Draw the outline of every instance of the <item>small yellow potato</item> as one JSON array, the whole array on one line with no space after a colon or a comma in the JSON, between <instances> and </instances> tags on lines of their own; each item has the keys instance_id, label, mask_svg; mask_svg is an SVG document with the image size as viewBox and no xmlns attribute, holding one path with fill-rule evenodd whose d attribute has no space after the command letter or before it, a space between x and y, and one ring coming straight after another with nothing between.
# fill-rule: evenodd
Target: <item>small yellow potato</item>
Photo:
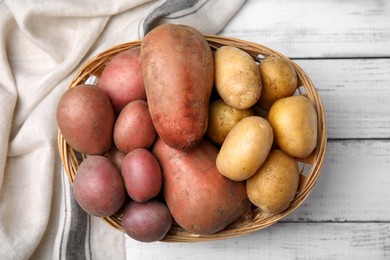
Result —
<instances>
[{"instance_id":1,"label":"small yellow potato","mask_svg":"<svg viewBox=\"0 0 390 260\"><path fill-rule=\"evenodd\" d=\"M216 51L214 55L215 69L215 85L218 92L222 99L229 105L237 109L247 109L254 105L259 99L261 94L262 84L260 72L256 63L250 55L244 51L238 48L230 46L223 46Z\"/></svg>"},{"instance_id":2,"label":"small yellow potato","mask_svg":"<svg viewBox=\"0 0 390 260\"><path fill-rule=\"evenodd\" d=\"M240 121L244 118L254 115L254 111L250 108L241 110L234 108L225 103L221 98L210 103L209 110L209 114L208 127L206 131L206 135L215 143L221 145L224 141L227 135L234 126Z\"/></svg>"},{"instance_id":3,"label":"small yellow potato","mask_svg":"<svg viewBox=\"0 0 390 260\"><path fill-rule=\"evenodd\" d=\"M269 154L266 160L257 172L250 178L246 182L247 194L250 201L264 212L268 214L278 214L288 208L294 198L298 188L299 182L299 170L297 161L293 158L280 150L272 150Z\"/></svg>"},{"instance_id":4,"label":"small yellow potato","mask_svg":"<svg viewBox=\"0 0 390 260\"><path fill-rule=\"evenodd\" d=\"M227 136L218 154L216 161L217 168L221 174L230 179L236 181L242 181L247 179L256 173L265 160L268 155L273 143L273 131L267 120L258 116L251 116L243 119L234 126Z\"/></svg>"},{"instance_id":5,"label":"small yellow potato","mask_svg":"<svg viewBox=\"0 0 390 260\"><path fill-rule=\"evenodd\" d=\"M269 110L268 119L274 131L275 141L279 148L291 156L299 158L305 158L313 151L316 146L317 138L317 116L315 107L307 97L303 96L293 96L280 99L273 104Z\"/></svg>"},{"instance_id":6,"label":"small yellow potato","mask_svg":"<svg viewBox=\"0 0 390 260\"><path fill-rule=\"evenodd\" d=\"M298 78L294 68L290 63L283 59L279 57L270 56L265 59L259 64L259 68L262 80L262 92L258 103L261 108L268 110L275 101L281 98L287 97L293 95L297 87Z\"/></svg>"}]
</instances>

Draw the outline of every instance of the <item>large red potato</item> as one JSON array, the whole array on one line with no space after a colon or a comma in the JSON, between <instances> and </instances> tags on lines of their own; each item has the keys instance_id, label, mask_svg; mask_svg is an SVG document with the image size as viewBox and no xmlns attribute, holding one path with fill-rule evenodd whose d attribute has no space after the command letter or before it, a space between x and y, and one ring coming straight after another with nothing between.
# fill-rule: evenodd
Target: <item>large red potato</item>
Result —
<instances>
[{"instance_id":1,"label":"large red potato","mask_svg":"<svg viewBox=\"0 0 390 260\"><path fill-rule=\"evenodd\" d=\"M205 235L215 233L223 229L241 216L244 216L249 210L250 204L247 196L244 182L238 182L230 180L219 173L216 167L215 161L218 151L211 143L205 140L193 149L189 151L184 151L172 148L163 142L162 139L158 138L153 148L153 152L159 161L163 172L163 181L164 185L163 192L168 207L175 221L184 229L193 233Z\"/></svg>"},{"instance_id":2,"label":"large red potato","mask_svg":"<svg viewBox=\"0 0 390 260\"><path fill-rule=\"evenodd\" d=\"M104 69L99 80L98 85L106 93L110 100L116 114L118 114L129 102L140 99L146 100L146 96L144 87L144 83L141 65L139 60L140 52L140 48L139 47L127 50L126 50L116 54Z\"/></svg>"},{"instance_id":3,"label":"large red potato","mask_svg":"<svg viewBox=\"0 0 390 260\"><path fill-rule=\"evenodd\" d=\"M108 98L102 90L92 85L78 85L66 91L59 101L56 113L58 125L63 136L66 141L71 147L79 152L93 155L106 153L111 147L114 122L114 112L111 104Z\"/></svg>"},{"instance_id":4,"label":"large red potato","mask_svg":"<svg viewBox=\"0 0 390 260\"><path fill-rule=\"evenodd\" d=\"M193 148L202 138L207 128L208 116L208 105L213 85L214 67L212 52L205 38L198 31L191 27L182 25L165 24L157 27L148 33L142 41L141 50L141 61L144 78L145 89L151 116L158 135L171 147L184 150Z\"/></svg>"},{"instance_id":5,"label":"large red potato","mask_svg":"<svg viewBox=\"0 0 390 260\"><path fill-rule=\"evenodd\" d=\"M95 216L102 217L110 216L117 212L125 202L125 196L126 194L124 185L119 171L113 163L106 157L99 155L88 156L80 165L76 173L73 184L74 196L79 205L88 213Z\"/></svg>"}]
</instances>

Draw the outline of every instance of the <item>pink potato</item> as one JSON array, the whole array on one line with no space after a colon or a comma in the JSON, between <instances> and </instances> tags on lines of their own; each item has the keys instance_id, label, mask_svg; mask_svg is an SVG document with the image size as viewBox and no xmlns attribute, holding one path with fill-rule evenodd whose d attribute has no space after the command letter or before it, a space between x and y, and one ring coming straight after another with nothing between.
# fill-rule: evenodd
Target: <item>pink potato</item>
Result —
<instances>
[{"instance_id":1,"label":"pink potato","mask_svg":"<svg viewBox=\"0 0 390 260\"><path fill-rule=\"evenodd\" d=\"M142 203L131 201L127 206L124 211L122 218L122 225L125 232L128 236L138 241L145 242L153 242L158 241L164 238L170 229L172 225L172 218L168 209L165 204L157 200L150 200L150 201Z\"/></svg>"},{"instance_id":2,"label":"pink potato","mask_svg":"<svg viewBox=\"0 0 390 260\"><path fill-rule=\"evenodd\" d=\"M76 173L73 184L74 196L79 205L88 213L95 216L102 217L110 216L117 212L124 203L126 194L124 185L119 171L113 163L106 157L99 155L95 155L93 156L88 156L80 165Z\"/></svg>"},{"instance_id":3,"label":"pink potato","mask_svg":"<svg viewBox=\"0 0 390 260\"><path fill-rule=\"evenodd\" d=\"M115 118L112 106L108 98L102 90L92 85L78 85L66 91L60 99L57 108L56 115L59 128L64 138L69 145L78 152L93 155L106 153L111 147L114 122Z\"/></svg>"},{"instance_id":4,"label":"pink potato","mask_svg":"<svg viewBox=\"0 0 390 260\"><path fill-rule=\"evenodd\" d=\"M114 131L113 136L116 147L121 151L127 153L134 149L139 148L146 148L150 147L153 143L156 136L156 132L154 127L150 116L147 102L143 100L137 100L131 102L122 110L117 119L114 127Z\"/></svg>"},{"instance_id":5,"label":"pink potato","mask_svg":"<svg viewBox=\"0 0 390 260\"><path fill-rule=\"evenodd\" d=\"M149 200L158 195L161 189L162 183L162 178L161 169L159 164L157 160L151 152L147 150L142 148L138 148L130 152L123 158L121 170L127 192L131 199L138 202L144 202Z\"/></svg>"},{"instance_id":6,"label":"pink potato","mask_svg":"<svg viewBox=\"0 0 390 260\"><path fill-rule=\"evenodd\" d=\"M146 100L146 95L145 93L143 75L141 65L139 60L140 54L140 48L136 47L116 54L104 69L99 80L98 85L108 96L113 106L115 113L118 114L129 102L140 99Z\"/></svg>"}]
</instances>

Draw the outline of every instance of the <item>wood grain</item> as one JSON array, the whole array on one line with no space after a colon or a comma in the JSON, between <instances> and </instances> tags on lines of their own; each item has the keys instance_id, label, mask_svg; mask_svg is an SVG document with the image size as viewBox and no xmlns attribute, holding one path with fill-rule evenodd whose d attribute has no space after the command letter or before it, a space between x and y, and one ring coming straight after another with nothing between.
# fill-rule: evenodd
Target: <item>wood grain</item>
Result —
<instances>
[{"instance_id":1,"label":"wood grain","mask_svg":"<svg viewBox=\"0 0 390 260\"><path fill-rule=\"evenodd\" d=\"M130 239L126 239L127 259L169 260L176 259L190 260L201 259L217 260L222 259L243 259L247 260L270 259L330 259L334 260L355 259L390 259L390 223L278 223L269 228L241 237L218 241L194 243L164 243L160 242L149 244L141 243Z\"/></svg>"},{"instance_id":2,"label":"wood grain","mask_svg":"<svg viewBox=\"0 0 390 260\"><path fill-rule=\"evenodd\" d=\"M324 106L327 122L328 138L332 139L375 138L390 138L390 59L316 59L312 60L294 60L310 77L318 91Z\"/></svg>"},{"instance_id":3,"label":"wood grain","mask_svg":"<svg viewBox=\"0 0 390 260\"><path fill-rule=\"evenodd\" d=\"M370 0L360 1L351 0L335 1L281 0L276 2L271 0L248 0L237 15L231 20L221 33L225 36L230 36L263 44L285 54L290 57L390 57L390 6L390 2Z\"/></svg>"},{"instance_id":4,"label":"wood grain","mask_svg":"<svg viewBox=\"0 0 390 260\"><path fill-rule=\"evenodd\" d=\"M302 205L283 221L303 221L318 222L331 221L344 222L348 221L385 222L390 222L390 180L389 176L390 170L390 140L329 140L324 165L316 185L309 196Z\"/></svg>"}]
</instances>

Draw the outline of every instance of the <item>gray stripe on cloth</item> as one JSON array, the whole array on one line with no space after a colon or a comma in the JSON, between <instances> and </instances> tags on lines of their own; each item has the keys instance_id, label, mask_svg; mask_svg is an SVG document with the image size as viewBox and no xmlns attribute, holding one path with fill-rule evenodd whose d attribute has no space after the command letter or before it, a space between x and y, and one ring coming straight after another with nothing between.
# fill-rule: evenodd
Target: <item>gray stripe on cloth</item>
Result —
<instances>
[{"instance_id":1,"label":"gray stripe on cloth","mask_svg":"<svg viewBox=\"0 0 390 260\"><path fill-rule=\"evenodd\" d=\"M190 0L186 1L180 0L164 0L166 1L161 1L155 6L150 10L152 10L141 22L139 28L139 37L142 37L153 28L157 25L160 18L168 16L180 11L191 8L203 0Z\"/></svg>"},{"instance_id":2,"label":"gray stripe on cloth","mask_svg":"<svg viewBox=\"0 0 390 260\"><path fill-rule=\"evenodd\" d=\"M203 6L207 4L210 0L204 0L203 2L198 5L192 7L192 8L185 10L181 10L172 14L169 15L164 18L166 19L171 19L169 20L179 19L193 14L199 11Z\"/></svg>"},{"instance_id":3,"label":"gray stripe on cloth","mask_svg":"<svg viewBox=\"0 0 390 260\"><path fill-rule=\"evenodd\" d=\"M65 239L65 237L67 238L67 234L68 234L67 230L68 218L68 209L69 211L68 199L69 195L67 194L70 192L69 189L66 184L67 184L68 180L65 175L64 169L61 165L61 177L63 191L64 209L65 214L64 215L64 221L63 223L61 235L59 249L59 259L62 259L62 256L65 255L64 249L66 251L64 247L66 247L67 239Z\"/></svg>"},{"instance_id":4,"label":"gray stripe on cloth","mask_svg":"<svg viewBox=\"0 0 390 260\"><path fill-rule=\"evenodd\" d=\"M70 220L71 221L70 228L68 236L68 241L66 249L66 259L86 259L86 250L85 246L87 237L88 214L78 205L73 195L73 190L72 188L71 197L71 210L72 212Z\"/></svg>"},{"instance_id":5,"label":"gray stripe on cloth","mask_svg":"<svg viewBox=\"0 0 390 260\"><path fill-rule=\"evenodd\" d=\"M62 177L64 192L65 216L64 223L61 236L60 251L59 253L60 259L71 259L69 260L78 259L91 259L90 232L90 217L79 205L74 197L73 188L62 167ZM83 159L79 153L76 153L76 157L80 164Z\"/></svg>"}]
</instances>

